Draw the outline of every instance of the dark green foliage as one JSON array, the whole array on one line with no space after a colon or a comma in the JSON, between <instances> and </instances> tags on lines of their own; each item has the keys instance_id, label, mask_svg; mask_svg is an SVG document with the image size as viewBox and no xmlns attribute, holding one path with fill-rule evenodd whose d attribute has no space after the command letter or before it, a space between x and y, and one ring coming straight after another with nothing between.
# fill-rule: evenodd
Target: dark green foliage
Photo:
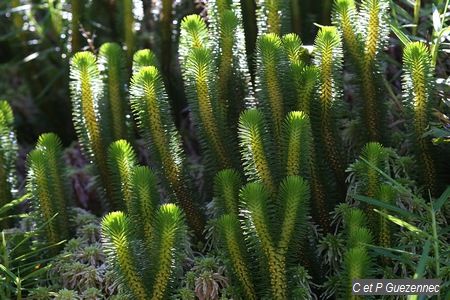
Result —
<instances>
[{"instance_id":1,"label":"dark green foliage","mask_svg":"<svg viewBox=\"0 0 450 300\"><path fill-rule=\"evenodd\" d=\"M118 140L110 145L108 149L108 166L111 180L113 184L114 192L114 198L110 200L114 203L114 207L125 209L129 212L132 205L133 205L132 192L132 182L133 170L137 163L136 155L128 142L124 140Z\"/></svg>"},{"instance_id":2,"label":"dark green foliage","mask_svg":"<svg viewBox=\"0 0 450 300\"><path fill-rule=\"evenodd\" d=\"M71 28L72 33L71 40L71 51L74 53L80 50L82 45L81 39L80 28L83 12L84 8L85 0L71 0L71 13L72 11Z\"/></svg>"},{"instance_id":3,"label":"dark green foliage","mask_svg":"<svg viewBox=\"0 0 450 300\"><path fill-rule=\"evenodd\" d=\"M37 210L37 220L42 223L49 222L46 228L46 238L49 243L55 244L69 237L69 229L67 208L69 201L67 179L62 160L62 145L60 140L55 134L49 133L41 135L35 149L30 152L28 156L28 163L29 167L28 178L28 187Z\"/></svg>"},{"instance_id":4,"label":"dark green foliage","mask_svg":"<svg viewBox=\"0 0 450 300\"><path fill-rule=\"evenodd\" d=\"M127 54L128 62L128 66L130 66L131 60L136 49L136 27L137 19L136 21L135 11L142 10L142 3L138 1L118 1L117 4L118 20L117 24L118 26L117 31L120 33L122 41L125 46Z\"/></svg>"},{"instance_id":5,"label":"dark green foliage","mask_svg":"<svg viewBox=\"0 0 450 300\"><path fill-rule=\"evenodd\" d=\"M239 191L242 185L242 180L240 174L236 171L232 169L227 169L218 173L215 177L214 188L215 200L219 215L228 214L238 216L239 195Z\"/></svg>"}]
</instances>

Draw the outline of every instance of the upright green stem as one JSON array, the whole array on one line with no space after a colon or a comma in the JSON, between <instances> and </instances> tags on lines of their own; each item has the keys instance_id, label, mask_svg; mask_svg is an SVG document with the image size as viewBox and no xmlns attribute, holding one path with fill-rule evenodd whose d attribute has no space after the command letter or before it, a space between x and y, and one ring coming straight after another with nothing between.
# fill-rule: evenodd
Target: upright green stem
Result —
<instances>
[{"instance_id":1,"label":"upright green stem","mask_svg":"<svg viewBox=\"0 0 450 300\"><path fill-rule=\"evenodd\" d=\"M436 215L435 211L433 207L433 203L431 201L431 207L430 211L432 220L433 242L434 249L435 255L436 272L435 276L438 278L440 275L440 267L439 242L437 232ZM440 299L440 297L438 294L438 299Z\"/></svg>"},{"instance_id":2,"label":"upright green stem","mask_svg":"<svg viewBox=\"0 0 450 300\"><path fill-rule=\"evenodd\" d=\"M417 35L418 28L419 24L420 12L421 4L421 0L417 0L415 1L414 10L414 21L415 27L413 27L412 31L413 35Z\"/></svg>"}]
</instances>

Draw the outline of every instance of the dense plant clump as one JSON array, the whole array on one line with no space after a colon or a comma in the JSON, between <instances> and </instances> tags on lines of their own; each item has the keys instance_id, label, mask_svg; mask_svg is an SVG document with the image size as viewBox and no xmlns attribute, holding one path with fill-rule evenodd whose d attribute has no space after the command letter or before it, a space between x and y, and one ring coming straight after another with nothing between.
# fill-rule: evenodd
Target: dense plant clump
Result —
<instances>
[{"instance_id":1,"label":"dense plant clump","mask_svg":"<svg viewBox=\"0 0 450 300\"><path fill-rule=\"evenodd\" d=\"M401 1L373 0L345 0L323 1L322 24L307 36L303 9L314 7L310 1L265 1L209 0L201 14L190 14L176 21L176 5L164 0L150 8L162 14L156 23L145 18L149 5L138 1L109 1L111 35L118 38L95 41L94 27L102 31L102 24L90 24L97 1L45 1L49 35L69 37L65 52L72 119L78 144L86 161L74 159L73 146L65 150L66 138L55 133L42 133L26 158L26 172L21 171L15 125L14 100L0 101L0 299L201 299L360 299L352 294L352 280L364 278L439 278L443 280L439 300L450 297L448 221L450 190L448 156L448 89L443 88L441 77L449 70L439 55L442 40L450 36L446 23L449 1L434 1L432 41L426 42L421 36L420 1L415 1L412 36L400 24L408 14L408 4ZM156 27L158 34L142 35L144 22ZM13 28L20 29L28 19L13 15ZM27 1L10 1L11 8L18 9ZM82 176L75 171L74 166L86 165ZM145 39L162 45L150 50ZM75 206L93 207L95 215ZM65 6L71 9L70 19L62 12ZM26 35L17 37L25 48Z\"/></svg>"}]
</instances>

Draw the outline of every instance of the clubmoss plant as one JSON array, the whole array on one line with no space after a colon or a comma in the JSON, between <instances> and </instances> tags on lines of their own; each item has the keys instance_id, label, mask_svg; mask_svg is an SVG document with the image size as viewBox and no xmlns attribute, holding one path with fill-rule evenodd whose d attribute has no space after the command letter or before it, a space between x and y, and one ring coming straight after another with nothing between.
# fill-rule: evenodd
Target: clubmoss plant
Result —
<instances>
[{"instance_id":1,"label":"clubmoss plant","mask_svg":"<svg viewBox=\"0 0 450 300\"><path fill-rule=\"evenodd\" d=\"M112 183L114 187L114 198L112 201L115 207L121 208L130 211L131 206L133 205L131 179L133 175L133 170L137 163L136 155L128 142L124 140L119 140L110 144L108 151L108 166Z\"/></svg>"},{"instance_id":2,"label":"clubmoss plant","mask_svg":"<svg viewBox=\"0 0 450 300\"><path fill-rule=\"evenodd\" d=\"M7 101L3 100L0 103L0 207L1 207L13 200L15 185L15 161L17 154L17 142L15 133L13 127L14 118L12 109L11 108ZM8 221L1 221L0 225L8 225Z\"/></svg>"},{"instance_id":3,"label":"clubmoss plant","mask_svg":"<svg viewBox=\"0 0 450 300\"><path fill-rule=\"evenodd\" d=\"M438 189L436 162L433 154L434 150L430 138L424 136L428 130L429 122L431 121L434 98L434 69L431 64L431 58L429 50L425 44L420 42L414 42L409 44L405 47L403 56L404 66L403 88L404 94L404 101L412 120L410 127L412 138L413 150L419 163L419 172L421 176L420 182L434 195Z\"/></svg>"},{"instance_id":4,"label":"clubmoss plant","mask_svg":"<svg viewBox=\"0 0 450 300\"><path fill-rule=\"evenodd\" d=\"M153 66L143 67L135 73L132 79L131 92L131 99L132 109L141 132L146 141L154 160L158 174L160 175L163 185L169 193L173 194L185 212L190 227L195 230L197 236L200 237L204 226L204 218L198 207L194 197L192 197L194 191L186 173L184 163L185 159L180 138L170 114L170 108L164 88L162 79L157 68ZM144 61L145 57L149 58L148 54L141 59L137 56L135 61L139 60Z\"/></svg>"},{"instance_id":5,"label":"clubmoss plant","mask_svg":"<svg viewBox=\"0 0 450 300\"><path fill-rule=\"evenodd\" d=\"M359 115L361 127L365 129L359 133L362 144L373 141L386 143L387 141L385 124L386 120L387 110L382 91L383 89L381 73L381 56L389 36L389 1L385 0L365 0L361 2L359 12L357 9L353 0L339 0L335 2L333 22L340 28L345 49L349 57L349 63L353 68L356 74L356 83L360 93L359 106Z\"/></svg>"},{"instance_id":6,"label":"clubmoss plant","mask_svg":"<svg viewBox=\"0 0 450 300\"><path fill-rule=\"evenodd\" d=\"M103 82L104 89L103 96L106 98L101 102L103 103L102 112L102 116L111 131L108 135L112 136L112 140L126 139L129 135L129 130L125 119L128 112L125 94L125 78L124 74L125 66L124 53L118 44L112 43L104 43L99 50L99 65L101 69L101 75Z\"/></svg>"},{"instance_id":7,"label":"clubmoss plant","mask_svg":"<svg viewBox=\"0 0 450 300\"><path fill-rule=\"evenodd\" d=\"M54 133L48 133L40 136L36 148L29 153L28 158L29 171L28 174L28 189L31 193L34 204L37 209L39 223L49 223L45 228L46 238L49 243L55 244L69 237L69 229L67 208L69 200L66 172L63 165L62 158L62 145L60 140Z\"/></svg>"},{"instance_id":8,"label":"clubmoss plant","mask_svg":"<svg viewBox=\"0 0 450 300\"><path fill-rule=\"evenodd\" d=\"M104 217L102 224L102 230L104 238L104 244L110 256L110 262L113 266L117 275L122 281L132 296L136 299L166 299L170 291L170 283L173 276L175 267L174 262L178 257L185 234L184 219L181 211L175 204L166 204L159 207L150 217L154 231L150 241L151 256L142 258L136 253L137 249L135 247L139 244L133 225L128 216L121 212L113 212ZM143 269L139 267L143 260L148 268Z\"/></svg>"},{"instance_id":9,"label":"clubmoss plant","mask_svg":"<svg viewBox=\"0 0 450 300\"><path fill-rule=\"evenodd\" d=\"M342 76L342 44L340 34L336 27L321 27L318 33L315 42L315 47L314 63L319 69L318 90L318 94L315 101L314 108L311 112L311 118L316 152L319 156L318 159L324 159L329 164L330 168L334 175L338 188L345 187L345 160L342 156L341 142L338 133L336 119L339 107L342 106L342 83L340 79ZM340 197L345 193L341 191Z\"/></svg>"},{"instance_id":10,"label":"clubmoss plant","mask_svg":"<svg viewBox=\"0 0 450 300\"><path fill-rule=\"evenodd\" d=\"M234 277L243 293L250 299L256 299L266 294L272 299L289 299L291 291L286 287L291 283L289 275L289 266L296 263L291 257L304 236L305 232L306 217L308 213L309 195L309 186L300 176L287 176L280 185L278 196L271 197L269 192L262 183L258 182L249 183L243 187L240 193L240 215L243 219L241 224L237 215L231 212L218 218L218 232L221 237L222 246L230 259L229 263L233 271ZM248 263L257 257L259 262L256 266ZM230 180L229 190L234 189L235 183ZM218 179L223 178L223 172Z\"/></svg>"},{"instance_id":11,"label":"clubmoss plant","mask_svg":"<svg viewBox=\"0 0 450 300\"><path fill-rule=\"evenodd\" d=\"M72 58L70 71L71 83L71 96L72 100L74 125L81 144L87 157L94 165L100 177L100 182L104 190L107 201L112 201L113 197L113 187L109 176L107 162L107 148L112 141L111 137L104 132L108 127L104 117L101 113L103 94L103 84L100 75L95 55L89 52L79 52ZM114 204L106 202L106 204L114 208Z\"/></svg>"}]
</instances>

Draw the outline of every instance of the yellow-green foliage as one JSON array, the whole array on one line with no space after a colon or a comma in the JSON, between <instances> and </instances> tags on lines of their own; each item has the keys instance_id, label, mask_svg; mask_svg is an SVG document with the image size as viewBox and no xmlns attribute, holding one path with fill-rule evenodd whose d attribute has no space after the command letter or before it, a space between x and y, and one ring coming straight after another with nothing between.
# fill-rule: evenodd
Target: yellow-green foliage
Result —
<instances>
[{"instance_id":1,"label":"yellow-green foliage","mask_svg":"<svg viewBox=\"0 0 450 300\"><path fill-rule=\"evenodd\" d=\"M196 123L204 157L205 164L207 171L213 174L222 169L232 167L238 167L237 159L235 159L237 152L237 143L234 136L231 132L235 126L228 123L228 104L223 102L224 99L220 97L220 79L216 73L216 65L217 59L216 54L208 38L208 33L204 21L197 16L189 16L183 19L181 26L180 51L180 59L187 98L192 112L193 118Z\"/></svg>"},{"instance_id":2,"label":"yellow-green foliage","mask_svg":"<svg viewBox=\"0 0 450 300\"><path fill-rule=\"evenodd\" d=\"M360 131L361 139L363 143L373 141L381 142L386 139L385 128L386 106L382 92L382 87L380 73L380 56L389 36L389 1L385 0L363 0L358 11L353 0L338 0L335 2L334 15L334 23L340 28L345 48L349 56L349 64L354 67L356 74L356 80L359 89L360 121L361 127L365 129Z\"/></svg>"},{"instance_id":3,"label":"yellow-green foliage","mask_svg":"<svg viewBox=\"0 0 450 300\"><path fill-rule=\"evenodd\" d=\"M153 171L148 167L144 166L135 166L132 170L130 181L124 183L129 185L132 189L131 193L132 197L131 206L129 210L129 215L130 215L138 237L143 240L144 246L147 254L151 253L151 243L155 229L152 223L152 218L148 217L153 215L156 210L159 203L159 193L157 185L157 178Z\"/></svg>"},{"instance_id":4,"label":"yellow-green foliage","mask_svg":"<svg viewBox=\"0 0 450 300\"><path fill-rule=\"evenodd\" d=\"M13 196L13 190L15 187L15 161L17 154L17 143L15 133L13 129L13 125L14 119L12 110L7 101L3 100L0 103L0 207L10 202ZM3 221L1 224L6 224Z\"/></svg>"},{"instance_id":5,"label":"yellow-green foliage","mask_svg":"<svg viewBox=\"0 0 450 300\"><path fill-rule=\"evenodd\" d=\"M228 214L238 216L238 203L239 191L242 185L242 180L240 174L236 171L232 169L227 169L219 172L215 177L214 186L215 202L219 211L218 214Z\"/></svg>"},{"instance_id":6,"label":"yellow-green foliage","mask_svg":"<svg viewBox=\"0 0 450 300\"><path fill-rule=\"evenodd\" d=\"M186 214L189 225L195 230L198 237L200 237L204 226L204 219L195 202L195 198L192 196L193 192L184 170L184 155L182 151L181 139L179 136L171 116L170 108L164 88L162 79L156 67L152 66L141 67L133 77L130 91L132 108L136 120L141 133L148 145L155 165L160 176L163 184L168 192L174 195ZM136 65L141 63L136 59ZM144 57L150 57L147 53Z\"/></svg>"},{"instance_id":7,"label":"yellow-green foliage","mask_svg":"<svg viewBox=\"0 0 450 300\"><path fill-rule=\"evenodd\" d=\"M253 97L252 84L248 67L245 44L245 38L242 17L241 4L239 0L213 0L208 2L209 12L208 18L210 36L219 37L212 40L218 76L218 87L219 101L220 105L225 105L225 110L227 118L227 125L235 129L240 112L244 105L249 105Z\"/></svg>"},{"instance_id":8,"label":"yellow-green foliage","mask_svg":"<svg viewBox=\"0 0 450 300\"><path fill-rule=\"evenodd\" d=\"M104 43L99 50L99 63L101 67L105 91L103 93L105 98L103 101L102 113L106 123L111 132L107 133L115 140L124 139L128 137L128 130L125 117L128 111L125 96L125 78L124 74L125 68L124 53L118 44L112 43Z\"/></svg>"},{"instance_id":9,"label":"yellow-green foliage","mask_svg":"<svg viewBox=\"0 0 450 300\"><path fill-rule=\"evenodd\" d=\"M269 129L278 147L280 142L282 123L286 112L285 103L283 96L283 81L282 54L283 56L282 42L279 36L275 34L266 34L259 37L257 44L257 73L256 88L259 105L269 125Z\"/></svg>"},{"instance_id":10,"label":"yellow-green foliage","mask_svg":"<svg viewBox=\"0 0 450 300\"><path fill-rule=\"evenodd\" d=\"M245 246L242 242L244 238L242 234L239 221L236 215L230 214L224 214L218 221L217 227L222 238L222 242L227 253L233 269L233 277L235 277L246 299L255 300L257 299L257 295L253 281L254 274L252 274L248 259L249 255Z\"/></svg>"},{"instance_id":11,"label":"yellow-green foliage","mask_svg":"<svg viewBox=\"0 0 450 300\"><path fill-rule=\"evenodd\" d=\"M134 54L133 59L132 74L134 75L138 73L142 67L148 66L152 66L157 67L158 63L155 55L151 50L147 49L143 49L138 51Z\"/></svg>"},{"instance_id":12,"label":"yellow-green foliage","mask_svg":"<svg viewBox=\"0 0 450 300\"><path fill-rule=\"evenodd\" d=\"M385 148L379 143L373 142L365 145L361 152L360 158L350 166L350 170L355 172L355 179L357 182L357 187L356 191L358 194L374 198L387 204L393 204L396 196L395 190L389 185L379 171L389 174L389 150ZM377 239L378 244L384 246L389 245L391 232L388 220L373 211L373 205L363 205L368 221L368 226L372 231ZM383 213L386 210L382 209Z\"/></svg>"},{"instance_id":13,"label":"yellow-green foliage","mask_svg":"<svg viewBox=\"0 0 450 300\"><path fill-rule=\"evenodd\" d=\"M284 0L256 0L257 10L257 18L258 34L261 35L266 33L270 33L281 34L290 31L290 1Z\"/></svg>"},{"instance_id":14,"label":"yellow-green foliage","mask_svg":"<svg viewBox=\"0 0 450 300\"><path fill-rule=\"evenodd\" d=\"M360 209L350 208L344 213L344 224L347 241L347 251L344 256L343 275L341 279L341 285L339 293L341 298L350 299L362 299L362 297L351 295L352 279L370 278L372 271L372 264L368 249L366 244L371 244L372 240L372 234L366 227L366 217Z\"/></svg>"},{"instance_id":15,"label":"yellow-green foliage","mask_svg":"<svg viewBox=\"0 0 450 300\"><path fill-rule=\"evenodd\" d=\"M184 62L187 58L187 56L191 50L190 49L207 47L209 44L208 32L206 24L199 15L189 15L184 18L181 23L180 34L179 57L180 63Z\"/></svg>"},{"instance_id":16,"label":"yellow-green foliage","mask_svg":"<svg viewBox=\"0 0 450 300\"><path fill-rule=\"evenodd\" d=\"M217 164L217 170L229 167L233 167L224 143L226 139L222 133L226 128L221 126L224 120L223 116L220 112L220 105L217 100L216 94L213 91L214 87L212 79L216 77L213 70L212 51L206 48L195 48L190 52L184 69L188 92L191 96L191 105L196 117L202 137L205 139L204 146L206 154L210 155L209 159Z\"/></svg>"},{"instance_id":17,"label":"yellow-green foliage","mask_svg":"<svg viewBox=\"0 0 450 300\"><path fill-rule=\"evenodd\" d=\"M410 125L412 134L412 143L419 165L420 180L431 193L436 193L437 185L437 177L436 164L432 154L433 150L430 138L423 136L427 132L432 113L431 115L434 96L434 69L431 64L431 58L429 50L425 44L420 42L415 42L407 45L404 51L403 58L404 67L403 88L405 103L409 111L409 116L413 119Z\"/></svg>"},{"instance_id":18,"label":"yellow-green foliage","mask_svg":"<svg viewBox=\"0 0 450 300\"><path fill-rule=\"evenodd\" d=\"M70 76L72 81L70 86L73 111L73 121L79 139L85 153L90 162L94 164L100 176L100 181L104 189L108 201L112 201L113 197L113 190L108 172L107 161L107 148L112 140L105 132L107 126L101 113L100 109L102 105L103 95L103 84L100 76L96 58L91 52L77 52L71 61ZM114 203L106 203L109 205L114 209Z\"/></svg>"},{"instance_id":19,"label":"yellow-green foliage","mask_svg":"<svg viewBox=\"0 0 450 300\"><path fill-rule=\"evenodd\" d=\"M288 91L284 93L284 105L286 112L293 110L300 110L310 115L310 102L313 97L316 79L307 74L312 67L308 65L309 63L309 54L303 46L300 37L293 33L289 33L281 37L283 52L283 58L277 68L279 72L286 72L285 81L283 89Z\"/></svg>"},{"instance_id":20,"label":"yellow-green foliage","mask_svg":"<svg viewBox=\"0 0 450 300\"><path fill-rule=\"evenodd\" d=\"M308 214L309 200L309 188L307 182L298 176L288 176L280 183L278 195L270 196L269 190L260 182L252 182L243 187L240 193L239 216L244 219L241 226L238 220L238 215L232 211L220 217L217 221L218 232L221 237L221 244L230 259L230 265L234 272L233 278L238 282L243 294L249 299L259 298L263 295L270 296L270 299L290 299L291 291L288 287L294 284L289 276L289 266L294 265L299 262L292 259L305 234L306 219ZM225 189L234 199L238 182L236 177L230 169L218 174L216 180L220 185L218 198L222 196ZM255 265L249 264L252 260L259 262Z\"/></svg>"},{"instance_id":21,"label":"yellow-green foliage","mask_svg":"<svg viewBox=\"0 0 450 300\"><path fill-rule=\"evenodd\" d=\"M156 214L154 222L155 234L153 241L152 254L153 254L152 269L152 299L159 300L167 299L167 294L170 290L170 279L173 273L177 256L180 249L178 245L185 237L184 222L182 212L175 204L165 204L160 207Z\"/></svg>"},{"instance_id":22,"label":"yellow-green foliage","mask_svg":"<svg viewBox=\"0 0 450 300\"><path fill-rule=\"evenodd\" d=\"M105 241L104 240L104 245L112 265L116 268L120 278L130 291L134 299L141 300L151 299L151 290L147 288L148 283L145 282L141 273L142 267L141 262L138 261L133 249L132 227L129 219L123 212L112 212L105 216L102 221L102 230Z\"/></svg>"},{"instance_id":23,"label":"yellow-green foliage","mask_svg":"<svg viewBox=\"0 0 450 300\"><path fill-rule=\"evenodd\" d=\"M336 117L337 109L342 103L342 83L339 81L342 76L342 45L340 35L336 27L321 27L318 33L315 42L314 63L319 69L319 80L318 93L314 109L311 113L313 128L315 136L316 152L319 153L324 152L324 158L331 168L339 186L344 186L345 178L345 168L342 156L341 145L340 139L337 130Z\"/></svg>"},{"instance_id":24,"label":"yellow-green foliage","mask_svg":"<svg viewBox=\"0 0 450 300\"><path fill-rule=\"evenodd\" d=\"M273 145L271 145L265 130L263 114L257 109L251 109L242 113L239 124L239 135L242 152L242 157L244 164L244 170L250 181L258 180L263 182L267 189L273 194L276 190L276 175L270 166L275 164L271 164L269 160L271 152L273 154Z\"/></svg>"},{"instance_id":25,"label":"yellow-green foliage","mask_svg":"<svg viewBox=\"0 0 450 300\"><path fill-rule=\"evenodd\" d=\"M251 230L260 243L259 253L263 255L267 269L265 270L268 274L271 294L273 299L287 299L287 284L285 258L278 250L275 243L275 231L271 223L269 212L269 193L261 183L248 183L243 189L241 193L243 204L248 211L247 217L251 225Z\"/></svg>"},{"instance_id":26,"label":"yellow-green foliage","mask_svg":"<svg viewBox=\"0 0 450 300\"><path fill-rule=\"evenodd\" d=\"M130 144L124 140L118 140L110 145L108 149L108 166L112 183L113 183L114 193L114 199L111 200L117 208L125 209L129 212L132 205L133 205L131 180L133 172L133 168L137 165L137 158Z\"/></svg>"},{"instance_id":27,"label":"yellow-green foliage","mask_svg":"<svg viewBox=\"0 0 450 300\"><path fill-rule=\"evenodd\" d=\"M29 153L28 158L28 164L29 168L28 175L29 190L33 199L39 215L38 220L42 222L50 222L45 228L46 236L49 243L54 244L68 238L68 219L67 208L69 196L67 192L68 188L66 175L62 160L62 145L60 140L54 133L48 133L40 136L36 148Z\"/></svg>"},{"instance_id":28,"label":"yellow-green foliage","mask_svg":"<svg viewBox=\"0 0 450 300\"><path fill-rule=\"evenodd\" d=\"M311 128L309 118L305 113L297 111L292 111L287 115L283 125L282 138L283 160L283 173L285 176L300 175L309 178L310 174L310 161L312 146L312 139Z\"/></svg>"},{"instance_id":29,"label":"yellow-green foliage","mask_svg":"<svg viewBox=\"0 0 450 300\"><path fill-rule=\"evenodd\" d=\"M102 231L104 239L104 243L110 263L115 270L117 276L124 284L126 289L130 292L134 299L145 300L151 299L158 300L166 299L171 288L170 284L175 270L186 233L182 211L175 204L166 204L154 209L149 215L143 215L152 204L146 203L147 208L140 210L138 215L131 217L147 218L152 231L150 235L145 236L142 245L141 236L135 235L141 228L136 228L137 224L132 222L128 216L121 212L113 212L104 217L102 223ZM139 255L141 245L147 249L146 256ZM141 173L144 169L136 170L136 173ZM145 174L140 180L148 178Z\"/></svg>"}]
</instances>

